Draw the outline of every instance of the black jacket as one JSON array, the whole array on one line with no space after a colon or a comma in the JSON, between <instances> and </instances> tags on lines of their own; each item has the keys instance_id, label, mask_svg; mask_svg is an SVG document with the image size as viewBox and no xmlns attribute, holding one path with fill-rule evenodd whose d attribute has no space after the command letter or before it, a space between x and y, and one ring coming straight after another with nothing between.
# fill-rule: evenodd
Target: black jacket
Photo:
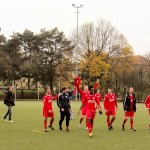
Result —
<instances>
[{"instance_id":1,"label":"black jacket","mask_svg":"<svg viewBox=\"0 0 150 150\"><path fill-rule=\"evenodd\" d=\"M7 91L6 94L6 96L4 100L4 104L8 106L15 106L14 100L12 92Z\"/></svg>"},{"instance_id":2,"label":"black jacket","mask_svg":"<svg viewBox=\"0 0 150 150\"><path fill-rule=\"evenodd\" d=\"M131 106L129 105L131 105L130 101L130 97L129 92L125 97L124 101L123 102L123 106L125 111L131 111ZM136 98L134 94L133 95L133 111L136 112Z\"/></svg>"},{"instance_id":3,"label":"black jacket","mask_svg":"<svg viewBox=\"0 0 150 150\"><path fill-rule=\"evenodd\" d=\"M68 110L66 111L70 110L71 106L70 108L69 95L66 93L67 94L63 93L61 94L63 95L60 95L57 101L57 104L60 109L63 108L65 109L63 110Z\"/></svg>"}]
</instances>

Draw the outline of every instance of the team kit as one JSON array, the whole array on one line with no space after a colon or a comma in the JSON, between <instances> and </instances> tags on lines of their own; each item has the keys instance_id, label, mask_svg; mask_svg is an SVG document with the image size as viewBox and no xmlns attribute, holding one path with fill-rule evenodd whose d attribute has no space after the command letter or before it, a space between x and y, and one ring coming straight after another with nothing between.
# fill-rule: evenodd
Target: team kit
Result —
<instances>
[{"instance_id":1,"label":"team kit","mask_svg":"<svg viewBox=\"0 0 150 150\"><path fill-rule=\"evenodd\" d=\"M98 79L94 86L89 88L86 84L83 90L80 89L81 81L79 77L76 77L74 81L74 88L77 89L81 96L81 106L80 106L78 114L82 113L79 121L78 126L80 128L82 123L85 118L86 122L86 129L89 137L93 137L93 131L94 119L96 115L97 110L98 112L101 116L103 112L101 107L100 102L102 99L102 95L101 97L100 92L97 88L99 83ZM44 131L47 132L49 127L52 130L54 130L53 126L54 118L54 113L52 105L52 100L57 100L57 104L60 110L60 112L59 129L62 130L62 124L65 118L66 120L66 131L69 132L69 126L71 110L70 102L68 93L68 89L69 88L66 87L62 88L62 93L52 97L50 88L45 89L46 93L43 98L43 107L44 127ZM134 129L134 114L136 111L136 98L134 94L134 90L133 87L130 87L128 92L125 96L125 97L123 101L124 115L124 119L122 123L122 130L125 130L125 125L129 118L130 122L130 131L136 132L136 129ZM116 96L112 91L112 89L108 89L108 93L104 96L104 108L107 122L108 130L113 130L113 124L116 118L116 111L118 108L117 99L116 101ZM150 95L148 95L145 102L145 105L148 110L150 116ZM50 122L48 126L48 118L50 118ZM147 129L150 129L150 125L149 123L149 128Z\"/></svg>"}]
</instances>

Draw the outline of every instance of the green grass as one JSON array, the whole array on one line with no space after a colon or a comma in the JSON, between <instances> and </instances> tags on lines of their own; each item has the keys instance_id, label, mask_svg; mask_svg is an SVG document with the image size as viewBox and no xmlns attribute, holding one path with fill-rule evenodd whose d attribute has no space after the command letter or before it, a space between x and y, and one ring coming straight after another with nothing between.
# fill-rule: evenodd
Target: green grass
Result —
<instances>
[{"instance_id":1,"label":"green grass","mask_svg":"<svg viewBox=\"0 0 150 150\"><path fill-rule=\"evenodd\" d=\"M42 102L29 102L31 101L24 102L20 101L16 101L16 105L13 109L13 117L14 123L3 122L1 119L0 124L0 150L50 150L48 149L55 150L121 150L142 150L140 149L149 150L150 132L147 128L149 122L149 118L147 110L145 108L144 104L137 104L137 112L135 115L135 127L137 130L137 132L129 132L130 125L129 127L129 122L127 122L125 131L121 131L121 126L124 114L123 115L122 104L119 104L119 109L117 112L117 118L114 124L114 131L108 131L106 124L106 118L104 114L101 116L98 114L96 115L93 133L93 138L89 138L87 133L84 128L85 122L83 124L82 128L79 129L77 125L79 118L78 114L75 116L75 120L71 120L70 124L70 128L71 132L67 133L66 131L58 131L59 111L54 101L53 105L55 113L55 120L54 125L55 131L49 131L48 133L44 133L43 130L42 104ZM3 103L4 102L0 102L0 114L1 118L2 118L7 109ZM73 111L77 113L80 106L80 102L73 102L71 103ZM41 132L35 132L31 130L36 130ZM65 121L63 126L65 130Z\"/></svg>"}]
</instances>

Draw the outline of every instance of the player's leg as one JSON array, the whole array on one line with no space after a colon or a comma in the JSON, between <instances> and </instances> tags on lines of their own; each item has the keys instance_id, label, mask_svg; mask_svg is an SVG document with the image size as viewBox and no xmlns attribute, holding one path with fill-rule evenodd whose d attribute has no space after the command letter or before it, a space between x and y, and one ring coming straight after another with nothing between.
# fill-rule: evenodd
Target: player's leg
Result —
<instances>
[{"instance_id":1,"label":"player's leg","mask_svg":"<svg viewBox=\"0 0 150 150\"><path fill-rule=\"evenodd\" d=\"M88 110L87 113L86 118L87 116L87 125L88 129L89 137L92 137L92 112Z\"/></svg>"},{"instance_id":2,"label":"player's leg","mask_svg":"<svg viewBox=\"0 0 150 150\"><path fill-rule=\"evenodd\" d=\"M78 124L79 129L81 127L81 123L82 123L86 115L86 108L85 105L82 109L82 114L80 118L80 120Z\"/></svg>"},{"instance_id":3,"label":"player's leg","mask_svg":"<svg viewBox=\"0 0 150 150\"><path fill-rule=\"evenodd\" d=\"M111 121L110 123L110 111L107 111L106 113L107 121L106 119L108 128L110 128L111 123L110 125Z\"/></svg>"},{"instance_id":4,"label":"player's leg","mask_svg":"<svg viewBox=\"0 0 150 150\"><path fill-rule=\"evenodd\" d=\"M70 112L68 111L66 111L66 131L69 132L69 128L70 118Z\"/></svg>"},{"instance_id":5,"label":"player's leg","mask_svg":"<svg viewBox=\"0 0 150 150\"><path fill-rule=\"evenodd\" d=\"M49 128L52 130L54 130L53 126L54 118L54 113L53 110L50 114L51 120L50 118L50 123Z\"/></svg>"},{"instance_id":6,"label":"player's leg","mask_svg":"<svg viewBox=\"0 0 150 150\"><path fill-rule=\"evenodd\" d=\"M6 119L9 114L9 108L3 118L6 122Z\"/></svg>"},{"instance_id":7,"label":"player's leg","mask_svg":"<svg viewBox=\"0 0 150 150\"><path fill-rule=\"evenodd\" d=\"M134 124L134 112L130 112L130 131L137 131L133 128Z\"/></svg>"},{"instance_id":8,"label":"player's leg","mask_svg":"<svg viewBox=\"0 0 150 150\"><path fill-rule=\"evenodd\" d=\"M47 110L43 108L43 112L44 122L44 126L45 132L48 132L47 127L47 120L49 116L48 110Z\"/></svg>"},{"instance_id":9,"label":"player's leg","mask_svg":"<svg viewBox=\"0 0 150 150\"><path fill-rule=\"evenodd\" d=\"M62 123L64 119L65 115L64 112L60 111L60 118L59 125L59 129L62 130Z\"/></svg>"},{"instance_id":10,"label":"player's leg","mask_svg":"<svg viewBox=\"0 0 150 150\"><path fill-rule=\"evenodd\" d=\"M91 133L93 130L94 120L95 118L96 112L92 112L91 123Z\"/></svg>"},{"instance_id":11,"label":"player's leg","mask_svg":"<svg viewBox=\"0 0 150 150\"><path fill-rule=\"evenodd\" d=\"M117 112L113 111L111 113L112 116L110 124L110 129L113 129L113 126L112 125L116 118L116 113Z\"/></svg>"},{"instance_id":12,"label":"player's leg","mask_svg":"<svg viewBox=\"0 0 150 150\"><path fill-rule=\"evenodd\" d=\"M129 119L130 114L131 113L127 111L126 113L125 111L125 115L122 125L122 130L125 130L125 125L128 119Z\"/></svg>"},{"instance_id":13,"label":"player's leg","mask_svg":"<svg viewBox=\"0 0 150 150\"><path fill-rule=\"evenodd\" d=\"M44 126L45 132L48 132L47 127L47 117L45 117L44 120Z\"/></svg>"},{"instance_id":14,"label":"player's leg","mask_svg":"<svg viewBox=\"0 0 150 150\"><path fill-rule=\"evenodd\" d=\"M11 118L12 116L12 106L10 106L8 107L9 113L9 122L13 122Z\"/></svg>"}]
</instances>

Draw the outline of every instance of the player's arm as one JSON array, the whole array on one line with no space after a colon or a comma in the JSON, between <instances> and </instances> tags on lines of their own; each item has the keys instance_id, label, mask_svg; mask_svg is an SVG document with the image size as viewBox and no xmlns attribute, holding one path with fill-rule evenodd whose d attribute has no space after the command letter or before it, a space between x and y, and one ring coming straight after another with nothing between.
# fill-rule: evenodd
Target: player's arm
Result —
<instances>
[{"instance_id":1,"label":"player's arm","mask_svg":"<svg viewBox=\"0 0 150 150\"><path fill-rule=\"evenodd\" d=\"M60 96L57 100L57 105L61 110L61 98Z\"/></svg>"},{"instance_id":2,"label":"player's arm","mask_svg":"<svg viewBox=\"0 0 150 150\"><path fill-rule=\"evenodd\" d=\"M148 110L150 109L150 97L148 96L147 96L145 101L145 105Z\"/></svg>"},{"instance_id":3,"label":"player's arm","mask_svg":"<svg viewBox=\"0 0 150 150\"><path fill-rule=\"evenodd\" d=\"M107 97L106 95L104 98L104 108L106 112L107 110L108 102Z\"/></svg>"},{"instance_id":4,"label":"player's arm","mask_svg":"<svg viewBox=\"0 0 150 150\"><path fill-rule=\"evenodd\" d=\"M127 96L127 95L125 95L125 97L123 101L123 108L125 112L127 108L126 106Z\"/></svg>"},{"instance_id":5,"label":"player's arm","mask_svg":"<svg viewBox=\"0 0 150 150\"><path fill-rule=\"evenodd\" d=\"M78 91L80 94L81 96L83 92L80 88L78 82L76 86L76 87Z\"/></svg>"},{"instance_id":6,"label":"player's arm","mask_svg":"<svg viewBox=\"0 0 150 150\"><path fill-rule=\"evenodd\" d=\"M56 95L51 99L53 100L57 100L58 99L58 95Z\"/></svg>"},{"instance_id":7,"label":"player's arm","mask_svg":"<svg viewBox=\"0 0 150 150\"><path fill-rule=\"evenodd\" d=\"M96 97L96 101L97 109L100 115L101 113L102 115L102 109L100 105L100 102L99 97Z\"/></svg>"},{"instance_id":8,"label":"player's arm","mask_svg":"<svg viewBox=\"0 0 150 150\"><path fill-rule=\"evenodd\" d=\"M81 104L80 109L79 107L78 115L79 115L81 111L84 106L84 104Z\"/></svg>"},{"instance_id":9,"label":"player's arm","mask_svg":"<svg viewBox=\"0 0 150 150\"><path fill-rule=\"evenodd\" d=\"M115 95L115 104L117 111L118 109L117 99Z\"/></svg>"},{"instance_id":10,"label":"player's arm","mask_svg":"<svg viewBox=\"0 0 150 150\"><path fill-rule=\"evenodd\" d=\"M79 116L80 112L85 105L86 107L87 97L85 96L81 106L80 107L78 113Z\"/></svg>"},{"instance_id":11,"label":"player's arm","mask_svg":"<svg viewBox=\"0 0 150 150\"><path fill-rule=\"evenodd\" d=\"M93 88L95 89L93 90L97 89L97 88L99 84L99 79L97 79L97 80Z\"/></svg>"}]
</instances>

